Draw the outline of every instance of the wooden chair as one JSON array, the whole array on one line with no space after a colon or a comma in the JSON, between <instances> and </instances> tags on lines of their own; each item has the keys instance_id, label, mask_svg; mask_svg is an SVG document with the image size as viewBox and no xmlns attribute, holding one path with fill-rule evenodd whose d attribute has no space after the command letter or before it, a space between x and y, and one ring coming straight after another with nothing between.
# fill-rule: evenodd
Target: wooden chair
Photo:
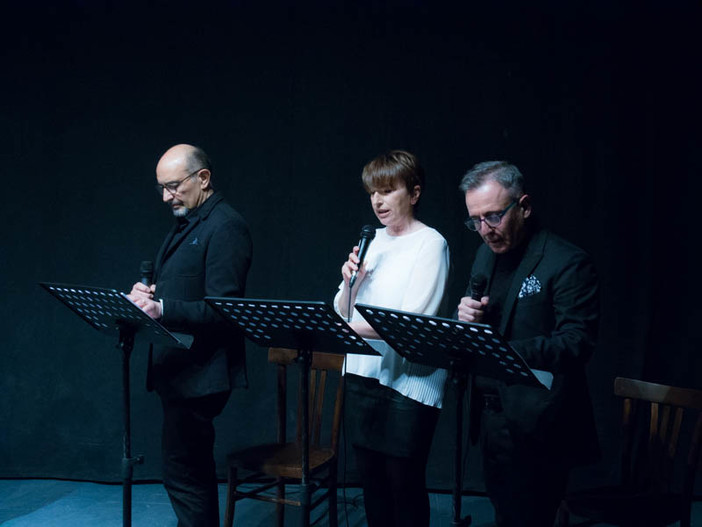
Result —
<instances>
[{"instance_id":1,"label":"wooden chair","mask_svg":"<svg viewBox=\"0 0 702 527\"><path fill-rule=\"evenodd\" d=\"M315 490L320 490L319 477L324 475L326 490L312 500L311 496L297 500L285 499L285 484L300 484L302 477L301 441L302 430L301 419L303 402L298 389L296 432L294 440L288 442L286 430L287 420L287 367L296 361L298 354L296 350L280 348L269 348L268 361L278 365L277 396L277 442L252 447L230 454L228 458L228 484L224 527L232 527L236 500L249 498L276 503L278 526L284 526L284 505L304 506L308 502L310 511L325 500L329 499L329 526L337 526L337 452L343 401L343 378L340 374L344 359L343 355L317 352L313 353L310 374L309 401L309 470L312 496ZM328 372L339 372L339 379L334 400L328 441L323 441L322 426L326 387L329 380ZM252 490L239 491L238 487L243 484L256 485ZM239 468L247 472L246 478L239 479Z\"/></svg>"},{"instance_id":2,"label":"wooden chair","mask_svg":"<svg viewBox=\"0 0 702 527\"><path fill-rule=\"evenodd\" d=\"M585 491L570 495L562 502L557 521L558 526L568 526L570 514L589 520L577 525L590 525L594 523L605 523L624 526L663 526L680 520L680 527L690 527L691 506L695 477L698 469L702 436L702 390L687 389L624 378L615 378L614 393L623 399L623 442L621 462L621 482L619 486ZM685 450L679 445L684 416L694 418L684 423L690 426L690 439Z\"/></svg>"}]
</instances>

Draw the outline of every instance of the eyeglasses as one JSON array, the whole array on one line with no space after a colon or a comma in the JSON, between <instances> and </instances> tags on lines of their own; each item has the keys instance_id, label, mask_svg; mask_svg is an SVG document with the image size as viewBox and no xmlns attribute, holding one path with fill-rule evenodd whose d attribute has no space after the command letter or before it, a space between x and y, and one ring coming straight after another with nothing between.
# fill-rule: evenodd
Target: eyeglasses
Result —
<instances>
[{"instance_id":1,"label":"eyeglasses","mask_svg":"<svg viewBox=\"0 0 702 527\"><path fill-rule=\"evenodd\" d=\"M190 178L198 174L204 168L200 168L195 171L191 173L181 180L167 183L163 185L159 184L155 184L155 188L158 194L162 196L165 189L166 190L173 195L177 193L180 185Z\"/></svg>"},{"instance_id":2,"label":"eyeglasses","mask_svg":"<svg viewBox=\"0 0 702 527\"><path fill-rule=\"evenodd\" d=\"M503 217L519 200L514 200L504 209L500 212L489 213L485 218L469 218L464 222L467 228L472 231L479 231L481 226L481 222L485 222L488 227L496 227L500 224Z\"/></svg>"}]
</instances>

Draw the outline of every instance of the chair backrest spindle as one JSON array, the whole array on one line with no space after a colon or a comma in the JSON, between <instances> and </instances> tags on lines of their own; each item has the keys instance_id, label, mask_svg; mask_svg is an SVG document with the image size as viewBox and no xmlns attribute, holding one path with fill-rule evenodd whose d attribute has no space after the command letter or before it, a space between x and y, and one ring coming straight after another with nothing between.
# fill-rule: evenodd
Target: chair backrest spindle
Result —
<instances>
[{"instance_id":1,"label":"chair backrest spindle","mask_svg":"<svg viewBox=\"0 0 702 527\"><path fill-rule=\"evenodd\" d=\"M309 437L311 446L321 446L322 439L322 427L325 415L324 408L326 390L330 381L329 372L334 371L341 373L344 359L342 355L328 353L314 352L309 375L308 409L309 413ZM280 348L269 348L269 362L278 363L278 442L287 442L286 432L287 404L286 392L287 386L287 367L295 362L299 354L296 350ZM343 401L343 378L340 374L336 394L332 420L331 447L336 452L338 441L341 408ZM301 390L298 389L296 425L295 435L297 442L301 441L302 411Z\"/></svg>"},{"instance_id":2,"label":"chair backrest spindle","mask_svg":"<svg viewBox=\"0 0 702 527\"><path fill-rule=\"evenodd\" d=\"M695 466L690 473L690 464L698 464L702 428L702 391L675 387L631 379L617 378L615 382L615 394L624 399L622 424L624 433L624 440L622 460L622 481L625 486L634 487L643 491L674 492L675 460L679 445L684 415L686 410L698 413L697 423L690 442L684 487L694 481ZM637 425L643 424L635 419L636 414L648 410L648 438L647 445L637 445L646 449L645 459L635 451L635 440ZM691 489L684 488L682 493L691 492Z\"/></svg>"}]
</instances>

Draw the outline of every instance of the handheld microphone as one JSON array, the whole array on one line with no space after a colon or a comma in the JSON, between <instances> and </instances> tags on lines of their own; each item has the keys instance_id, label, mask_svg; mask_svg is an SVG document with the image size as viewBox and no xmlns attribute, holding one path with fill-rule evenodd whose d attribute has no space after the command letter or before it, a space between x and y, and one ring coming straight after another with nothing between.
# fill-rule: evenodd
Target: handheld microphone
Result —
<instances>
[{"instance_id":1,"label":"handheld microphone","mask_svg":"<svg viewBox=\"0 0 702 527\"><path fill-rule=\"evenodd\" d=\"M358 245L359 249L358 256L360 260L359 265L359 269L363 264L369 246L375 236L375 228L370 225L366 225L362 228ZM353 288L357 278L357 271L353 271L349 283L349 289Z\"/></svg>"},{"instance_id":2,"label":"handheld microphone","mask_svg":"<svg viewBox=\"0 0 702 527\"><path fill-rule=\"evenodd\" d=\"M140 282L145 285L150 286L153 281L153 270L154 270L152 261L142 261L140 267L140 276L141 274Z\"/></svg>"},{"instance_id":3,"label":"handheld microphone","mask_svg":"<svg viewBox=\"0 0 702 527\"><path fill-rule=\"evenodd\" d=\"M480 301L484 294L487 284L487 279L483 274L478 274L470 278L470 297L474 300Z\"/></svg>"}]
</instances>

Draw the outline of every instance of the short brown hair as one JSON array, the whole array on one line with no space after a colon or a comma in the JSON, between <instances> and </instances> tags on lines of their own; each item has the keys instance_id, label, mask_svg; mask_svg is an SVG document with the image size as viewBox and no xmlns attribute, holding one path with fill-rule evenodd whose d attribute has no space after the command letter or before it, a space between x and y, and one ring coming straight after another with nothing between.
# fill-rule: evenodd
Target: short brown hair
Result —
<instances>
[{"instance_id":1,"label":"short brown hair","mask_svg":"<svg viewBox=\"0 0 702 527\"><path fill-rule=\"evenodd\" d=\"M407 188L408 192L412 193L415 186L419 186L423 190L425 180L424 171L416 157L412 154L406 151L400 150L393 150L389 152L378 156L367 164L365 166L362 173L362 179L365 190L369 192L373 189L380 188L400 182Z\"/></svg>"}]
</instances>

